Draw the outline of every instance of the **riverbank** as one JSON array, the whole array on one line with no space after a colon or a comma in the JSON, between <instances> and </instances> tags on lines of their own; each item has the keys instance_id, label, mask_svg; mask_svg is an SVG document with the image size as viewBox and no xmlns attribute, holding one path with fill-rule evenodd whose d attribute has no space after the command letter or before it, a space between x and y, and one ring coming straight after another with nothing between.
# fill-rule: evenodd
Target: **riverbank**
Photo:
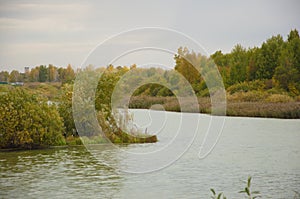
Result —
<instances>
[{"instance_id":1,"label":"riverbank","mask_svg":"<svg viewBox=\"0 0 300 199\"><path fill-rule=\"evenodd\" d=\"M234 96L227 97L226 116L256 117L272 118L291 119L300 119L300 101L290 99L285 101L283 100L275 100L271 101L270 99L274 98L274 95L270 95L272 96L264 99L238 99ZM161 97L139 96L133 96L131 98L129 107L132 109L161 109L161 107L152 106L156 104L161 104L164 108L165 111L181 112L179 104L176 97ZM199 97L198 100L200 113L211 114L211 103L209 97ZM192 109L187 112L196 112L195 109ZM283 99L283 96L279 97Z\"/></svg>"},{"instance_id":2,"label":"riverbank","mask_svg":"<svg viewBox=\"0 0 300 199\"><path fill-rule=\"evenodd\" d=\"M96 136L90 137L84 136L80 136L72 137L74 136L70 136L66 138L65 139L65 144L63 145L50 145L46 146L46 145L41 146L37 146L30 148L18 147L4 148L0 148L0 152L13 152L17 151L36 150L44 150L56 148L64 148L80 146L89 145L106 145L111 143L106 139L101 136ZM142 135L134 137L127 134L123 136L128 136L132 137L130 141L127 138L127 143L123 141L126 140L126 139L116 139L113 143L112 141L113 144L122 145L139 144L150 143L154 143L158 141L157 136L155 135Z\"/></svg>"}]
</instances>

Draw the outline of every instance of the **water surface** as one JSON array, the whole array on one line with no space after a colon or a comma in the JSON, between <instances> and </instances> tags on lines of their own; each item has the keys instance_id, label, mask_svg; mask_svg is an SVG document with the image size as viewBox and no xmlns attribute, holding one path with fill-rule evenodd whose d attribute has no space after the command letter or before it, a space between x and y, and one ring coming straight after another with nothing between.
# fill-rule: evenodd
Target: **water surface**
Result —
<instances>
[{"instance_id":1,"label":"water surface","mask_svg":"<svg viewBox=\"0 0 300 199\"><path fill-rule=\"evenodd\" d=\"M210 155L200 160L198 156L202 136L207 129L210 117L206 115L200 115L200 125L197 132L197 136L192 145L184 155L171 165L163 169L145 174L132 174L121 171L127 167L133 165L141 170L148 166L141 162L134 162L125 152L140 152L163 148L172 138L176 129L178 129L180 113L151 112L150 116L146 110L135 110L135 122L145 127L150 124L148 118L152 115L152 125L148 126L148 132L158 132L159 142L154 144L135 144L127 146L112 147L108 145L97 146L96 155L82 146L42 150L20 151L0 153L0 198L210 198L210 187L223 192L229 198L243 198L238 192L245 186L244 182L250 174L253 178L253 189L261 191L263 198L291 198L295 195L294 191L300 191L300 120L263 119L259 118L235 118L227 117L224 128L218 143ZM176 137L175 142L179 142L176 146L180 148L180 143L189 142L193 133L189 132L189 125L183 127L180 133L186 134L186 137ZM198 114L184 114L183 117L198 117ZM162 122L163 118L168 118L168 122ZM172 153L178 153L175 149ZM120 152L121 148L125 153Z\"/></svg>"}]
</instances>

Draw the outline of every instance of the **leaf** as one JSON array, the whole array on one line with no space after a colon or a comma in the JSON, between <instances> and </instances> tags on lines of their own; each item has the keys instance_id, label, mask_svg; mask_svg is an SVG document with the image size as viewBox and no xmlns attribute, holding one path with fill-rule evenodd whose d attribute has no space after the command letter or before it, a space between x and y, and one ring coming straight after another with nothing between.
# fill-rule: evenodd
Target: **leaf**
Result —
<instances>
[{"instance_id":1,"label":"leaf","mask_svg":"<svg viewBox=\"0 0 300 199\"><path fill-rule=\"evenodd\" d=\"M217 195L216 194L215 190L211 188L212 189L210 189L213 194L213 195Z\"/></svg>"},{"instance_id":2,"label":"leaf","mask_svg":"<svg viewBox=\"0 0 300 199\"><path fill-rule=\"evenodd\" d=\"M217 199L221 199L222 193L219 193L218 197L217 198Z\"/></svg>"},{"instance_id":3,"label":"leaf","mask_svg":"<svg viewBox=\"0 0 300 199\"><path fill-rule=\"evenodd\" d=\"M245 191L248 195L249 197L250 193L249 188L247 187L245 187Z\"/></svg>"},{"instance_id":4,"label":"leaf","mask_svg":"<svg viewBox=\"0 0 300 199\"><path fill-rule=\"evenodd\" d=\"M251 179L252 179L250 175L248 178L248 180L247 187L250 188L251 184Z\"/></svg>"}]
</instances>

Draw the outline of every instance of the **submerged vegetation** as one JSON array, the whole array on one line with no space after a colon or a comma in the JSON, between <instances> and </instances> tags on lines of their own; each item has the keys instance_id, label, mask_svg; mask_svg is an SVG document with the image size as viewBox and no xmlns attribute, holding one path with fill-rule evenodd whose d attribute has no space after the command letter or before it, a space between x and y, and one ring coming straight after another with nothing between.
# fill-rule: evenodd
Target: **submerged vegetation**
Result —
<instances>
[{"instance_id":1,"label":"submerged vegetation","mask_svg":"<svg viewBox=\"0 0 300 199\"><path fill-rule=\"evenodd\" d=\"M159 104L163 105L164 110L173 111L182 111L182 105L186 112L212 113L212 103L210 97L224 84L227 100L227 116L242 116L288 118L300 118L300 38L297 30L292 30L285 41L281 35L274 36L268 39L259 47L246 49L237 44L230 53L224 54L220 51L215 52L209 58L185 48L180 47L174 58L176 63L173 70L165 70L161 68L138 68L134 63L131 67L110 65L97 69L90 67L76 71L69 65L65 68L48 65L43 65L30 69L26 67L24 73L14 70L10 72L0 71L0 139L0 148L14 147L31 148L52 145L92 143L101 143L107 141L115 143L134 143L157 142L156 136L145 135L142 130L133 125L133 120L126 108L158 108L152 105ZM91 74L101 74L101 78L97 79L96 92L91 92L90 85ZM74 85L79 94L75 100L82 107L74 113L73 105L74 99ZM80 85L74 83L75 75L84 77L86 81L82 81ZM87 112L94 113L98 123L91 122L91 115L81 115ZM75 126L75 122L80 123L79 128L84 129L84 134L79 138L78 126ZM191 96L196 96L198 100L197 109L192 100ZM215 71L209 69L216 67L220 71L220 75ZM101 129L101 135L97 129L100 123ZM119 105L113 108L112 101ZM121 115L117 109L125 110ZM119 83L120 79L124 83Z\"/></svg>"}]
</instances>

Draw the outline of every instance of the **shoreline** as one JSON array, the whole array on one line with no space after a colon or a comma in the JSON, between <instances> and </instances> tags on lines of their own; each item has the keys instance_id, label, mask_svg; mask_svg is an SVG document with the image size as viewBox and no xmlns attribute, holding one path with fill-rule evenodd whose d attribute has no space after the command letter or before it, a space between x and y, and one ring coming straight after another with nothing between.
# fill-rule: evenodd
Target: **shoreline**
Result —
<instances>
[{"instance_id":1,"label":"shoreline","mask_svg":"<svg viewBox=\"0 0 300 199\"><path fill-rule=\"evenodd\" d=\"M81 144L83 145L68 145L56 146L52 146L36 148L29 149L27 148L0 148L0 153L20 152L27 151L32 151L45 150L62 149L74 147L82 147L86 148L86 146L85 144ZM87 145L92 146L103 146L108 145L106 146L111 146L111 144L123 146L126 146L134 144L152 144L156 142L150 142L148 143L105 143L91 144L87 144Z\"/></svg>"},{"instance_id":2,"label":"shoreline","mask_svg":"<svg viewBox=\"0 0 300 199\"><path fill-rule=\"evenodd\" d=\"M209 117L211 116L216 117L234 118L238 118L253 119L270 119L287 120L300 120L300 118L285 118L271 117L253 116L248 116L230 115L213 115L209 113L195 112L183 112L175 111L163 110L155 109L137 108L131 108L128 110L142 110L147 111L145 110L158 111L164 111L172 113L183 113L198 114Z\"/></svg>"},{"instance_id":3,"label":"shoreline","mask_svg":"<svg viewBox=\"0 0 300 199\"><path fill-rule=\"evenodd\" d=\"M239 101L227 100L226 109L226 116L233 117L239 117L262 118L290 119L300 119L300 101L286 102L276 102L254 101ZM162 110L173 112L181 112L179 104L175 97L132 97L129 105L129 109L149 109L161 111L161 107L155 108L154 104L160 104L165 108ZM211 105L209 96L202 98L198 98L199 106L199 112L192 108L188 111L184 112L191 113L198 113L211 115Z\"/></svg>"}]
</instances>

